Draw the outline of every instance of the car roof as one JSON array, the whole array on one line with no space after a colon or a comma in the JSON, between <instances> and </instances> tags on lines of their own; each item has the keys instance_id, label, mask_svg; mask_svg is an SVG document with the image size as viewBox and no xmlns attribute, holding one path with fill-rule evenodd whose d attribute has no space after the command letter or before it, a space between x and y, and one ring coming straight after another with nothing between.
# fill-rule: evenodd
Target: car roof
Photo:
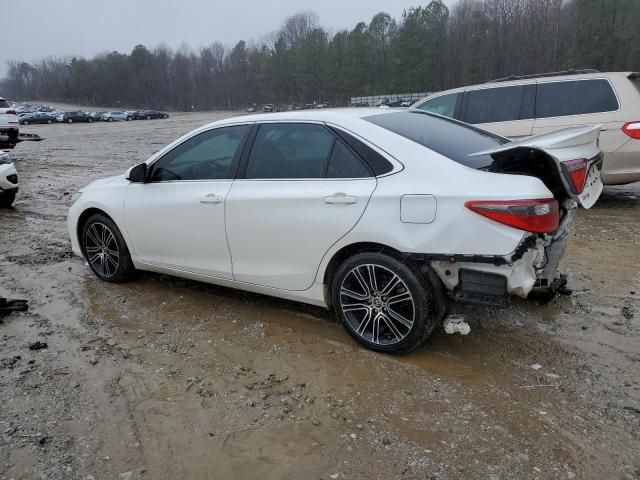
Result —
<instances>
[{"instance_id":1,"label":"car roof","mask_svg":"<svg viewBox=\"0 0 640 480\"><path fill-rule=\"evenodd\" d=\"M361 119L370 116L396 111L406 111L406 109L402 109L358 108L322 108L324 109L304 110L244 115L228 118L222 121L212 123L211 125L230 122L236 123L239 121L253 122L272 121L308 121L331 122L338 122L345 120Z\"/></svg>"}]
</instances>

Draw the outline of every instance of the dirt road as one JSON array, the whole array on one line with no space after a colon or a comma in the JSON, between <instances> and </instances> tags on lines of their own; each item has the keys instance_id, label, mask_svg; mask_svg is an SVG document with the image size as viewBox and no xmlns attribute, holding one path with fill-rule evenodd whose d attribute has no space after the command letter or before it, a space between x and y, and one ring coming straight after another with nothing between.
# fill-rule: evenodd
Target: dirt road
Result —
<instances>
[{"instance_id":1,"label":"dirt road","mask_svg":"<svg viewBox=\"0 0 640 480\"><path fill-rule=\"evenodd\" d=\"M183 133L225 114L176 114L168 120L24 127L47 138L44 142L19 146L13 154L22 185L14 211L0 211L0 296L30 299L31 311L6 318L0 326L0 479L409 479L640 479L640 186L610 188L592 211L579 213L564 267L575 294L543 306L517 301L511 310L465 309L473 329L468 337L448 336L439 330L421 349L401 358L370 353L356 345L329 312L288 302L154 274L140 274L136 281L119 286L100 282L70 250L65 223L68 196L94 179L122 173ZM48 349L29 350L30 342L46 342Z\"/></svg>"}]
</instances>

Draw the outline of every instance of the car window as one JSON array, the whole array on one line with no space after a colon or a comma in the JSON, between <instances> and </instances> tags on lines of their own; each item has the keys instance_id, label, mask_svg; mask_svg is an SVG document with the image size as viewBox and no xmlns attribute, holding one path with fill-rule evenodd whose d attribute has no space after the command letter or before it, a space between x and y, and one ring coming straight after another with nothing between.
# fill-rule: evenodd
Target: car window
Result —
<instances>
[{"instance_id":1,"label":"car window","mask_svg":"<svg viewBox=\"0 0 640 480\"><path fill-rule=\"evenodd\" d=\"M603 79L566 81L547 83L539 83L537 87L536 104L536 118L543 118L605 112L618 110L619 106L616 96L609 82Z\"/></svg>"},{"instance_id":2,"label":"car window","mask_svg":"<svg viewBox=\"0 0 640 480\"><path fill-rule=\"evenodd\" d=\"M496 122L511 121L520 119L521 108L525 90L524 86L512 86L510 87L487 88L478 90L469 91L464 121L473 124L491 123Z\"/></svg>"},{"instance_id":3,"label":"car window","mask_svg":"<svg viewBox=\"0 0 640 480\"><path fill-rule=\"evenodd\" d=\"M418 106L418 109L432 113L434 113L448 117L453 118L455 112L456 104L461 94L459 93L442 95L429 100Z\"/></svg>"},{"instance_id":4,"label":"car window","mask_svg":"<svg viewBox=\"0 0 640 480\"><path fill-rule=\"evenodd\" d=\"M10 108L10 107L9 103L5 100L0 100L0 108Z\"/></svg>"},{"instance_id":5,"label":"car window","mask_svg":"<svg viewBox=\"0 0 640 480\"><path fill-rule=\"evenodd\" d=\"M252 150L247 163L246 178L251 179L308 178L324 178L327 162L335 137L325 128L319 125L291 123L287 124L265 124L261 125L256 136Z\"/></svg>"},{"instance_id":6,"label":"car window","mask_svg":"<svg viewBox=\"0 0 640 480\"><path fill-rule=\"evenodd\" d=\"M327 171L326 178L363 178L372 176L369 170L363 163L342 141L337 140L332 152Z\"/></svg>"},{"instance_id":7,"label":"car window","mask_svg":"<svg viewBox=\"0 0 640 480\"><path fill-rule=\"evenodd\" d=\"M235 173L233 169L234 159L237 154L249 127L245 125L224 127L207 131L191 138L174 148L153 164L152 181L191 180L222 179L232 179Z\"/></svg>"},{"instance_id":8,"label":"car window","mask_svg":"<svg viewBox=\"0 0 640 480\"><path fill-rule=\"evenodd\" d=\"M472 156L472 154L496 147L508 142L508 140L460 122L432 115L428 113L417 111L411 111L376 115L363 118L368 121L415 142L452 160L469 167L478 169L487 167L493 163L493 159L488 155Z\"/></svg>"}]
</instances>

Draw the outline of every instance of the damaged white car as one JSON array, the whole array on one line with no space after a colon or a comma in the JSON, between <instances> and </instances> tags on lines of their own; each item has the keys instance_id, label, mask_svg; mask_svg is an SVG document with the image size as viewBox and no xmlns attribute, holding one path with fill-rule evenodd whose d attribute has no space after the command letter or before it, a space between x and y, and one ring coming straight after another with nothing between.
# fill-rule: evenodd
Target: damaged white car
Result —
<instances>
[{"instance_id":1,"label":"damaged white car","mask_svg":"<svg viewBox=\"0 0 640 480\"><path fill-rule=\"evenodd\" d=\"M510 295L526 297L535 289L553 289L557 284L557 270L577 206L590 208L602 193L599 127L572 128L513 142L454 120L423 112L370 109L331 109L239 117L213 123L187 134L125 174L92 183L74 196L67 221L74 252L84 257L99 279L116 282L129 279L136 269L154 271L333 308L350 334L365 346L383 352L404 352L422 343L447 314L451 301L506 306Z\"/></svg>"}]
</instances>

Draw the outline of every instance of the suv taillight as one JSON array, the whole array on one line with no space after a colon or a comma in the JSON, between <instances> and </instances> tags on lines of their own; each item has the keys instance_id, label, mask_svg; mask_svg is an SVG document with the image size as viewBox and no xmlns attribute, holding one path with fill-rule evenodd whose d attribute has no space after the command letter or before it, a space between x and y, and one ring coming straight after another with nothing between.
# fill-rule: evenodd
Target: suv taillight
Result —
<instances>
[{"instance_id":1,"label":"suv taillight","mask_svg":"<svg viewBox=\"0 0 640 480\"><path fill-rule=\"evenodd\" d=\"M11 114L16 115L16 111L14 110L8 110L4 113L9 114Z\"/></svg>"},{"instance_id":2,"label":"suv taillight","mask_svg":"<svg viewBox=\"0 0 640 480\"><path fill-rule=\"evenodd\" d=\"M467 201L464 206L474 212L485 217L508 226L529 232L538 233L551 233L557 230L559 226L559 208L558 203L554 198L548 199L517 200L503 201Z\"/></svg>"},{"instance_id":3,"label":"suv taillight","mask_svg":"<svg viewBox=\"0 0 640 480\"><path fill-rule=\"evenodd\" d=\"M562 162L562 165L571 182L571 186L573 193L578 195L582 193L587 175L589 164L588 160L584 159L577 159Z\"/></svg>"},{"instance_id":4,"label":"suv taillight","mask_svg":"<svg viewBox=\"0 0 640 480\"><path fill-rule=\"evenodd\" d=\"M634 139L639 139L640 141L640 121L636 121L632 122L629 122L625 124L622 128L622 130L625 134Z\"/></svg>"}]
</instances>

